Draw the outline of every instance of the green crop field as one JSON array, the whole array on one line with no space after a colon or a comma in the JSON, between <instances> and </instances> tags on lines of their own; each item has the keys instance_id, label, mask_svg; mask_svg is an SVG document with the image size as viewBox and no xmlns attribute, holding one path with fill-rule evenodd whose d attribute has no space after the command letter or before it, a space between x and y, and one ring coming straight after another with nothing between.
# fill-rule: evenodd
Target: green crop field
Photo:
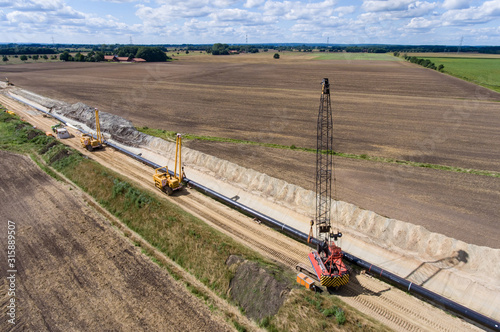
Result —
<instances>
[{"instance_id":1,"label":"green crop field","mask_svg":"<svg viewBox=\"0 0 500 332\"><path fill-rule=\"evenodd\" d=\"M394 57L392 53L354 53L348 52L344 53L340 52L338 53L320 53L312 59L317 60L349 60L347 61L354 60L361 60L382 61L402 61L402 59L398 57Z\"/></svg>"},{"instance_id":2,"label":"green crop field","mask_svg":"<svg viewBox=\"0 0 500 332\"><path fill-rule=\"evenodd\" d=\"M496 58L448 57L422 57L435 63L437 68L440 64L444 65L444 72L456 77L466 80L485 87L495 91L500 92L500 59Z\"/></svg>"}]
</instances>

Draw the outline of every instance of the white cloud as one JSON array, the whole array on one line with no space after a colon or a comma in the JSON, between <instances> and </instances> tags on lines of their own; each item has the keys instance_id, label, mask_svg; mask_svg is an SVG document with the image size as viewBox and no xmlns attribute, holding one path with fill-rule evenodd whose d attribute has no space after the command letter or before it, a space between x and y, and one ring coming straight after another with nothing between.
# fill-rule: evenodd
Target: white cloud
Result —
<instances>
[{"instance_id":1,"label":"white cloud","mask_svg":"<svg viewBox=\"0 0 500 332\"><path fill-rule=\"evenodd\" d=\"M425 18L421 17L415 17L417 18L412 18L411 21L404 27L409 29L428 30L434 28L440 25L442 23L438 20L429 20Z\"/></svg>"},{"instance_id":2,"label":"white cloud","mask_svg":"<svg viewBox=\"0 0 500 332\"><path fill-rule=\"evenodd\" d=\"M471 0L444 0L444 1L442 6L447 9L460 9L469 8Z\"/></svg>"},{"instance_id":3,"label":"white cloud","mask_svg":"<svg viewBox=\"0 0 500 332\"><path fill-rule=\"evenodd\" d=\"M325 0L321 2L303 4L305 3L298 1L282 1L284 2L268 0L264 5L264 15L275 16L282 17L287 20L296 20L313 19L319 16L329 16L333 14L334 7L337 2L336 0Z\"/></svg>"},{"instance_id":4,"label":"white cloud","mask_svg":"<svg viewBox=\"0 0 500 332\"><path fill-rule=\"evenodd\" d=\"M24 11L53 11L65 6L64 2L61 0L19 0L17 1L11 1L11 6L16 9Z\"/></svg>"},{"instance_id":5,"label":"white cloud","mask_svg":"<svg viewBox=\"0 0 500 332\"><path fill-rule=\"evenodd\" d=\"M496 18L500 16L500 1L493 0L484 2L481 6L477 7L472 7L464 9L451 10L446 12L442 15L443 25L462 25L484 23L491 21Z\"/></svg>"},{"instance_id":6,"label":"white cloud","mask_svg":"<svg viewBox=\"0 0 500 332\"><path fill-rule=\"evenodd\" d=\"M245 4L244 5L245 8L253 8L257 7L261 5L266 1L264 0L246 0Z\"/></svg>"},{"instance_id":7,"label":"white cloud","mask_svg":"<svg viewBox=\"0 0 500 332\"><path fill-rule=\"evenodd\" d=\"M12 1L8 0L0 0L0 7L8 7L12 6Z\"/></svg>"},{"instance_id":8,"label":"white cloud","mask_svg":"<svg viewBox=\"0 0 500 332\"><path fill-rule=\"evenodd\" d=\"M9 13L6 16L7 20L12 24L21 23L33 23L38 24L43 23L47 21L47 16L43 13L14 11Z\"/></svg>"},{"instance_id":9,"label":"white cloud","mask_svg":"<svg viewBox=\"0 0 500 332\"><path fill-rule=\"evenodd\" d=\"M212 18L216 21L221 22L237 22L244 25L254 25L270 23L272 22L272 18L268 17L263 17L261 14L240 9L235 8L233 9L225 9L217 11L209 15Z\"/></svg>"},{"instance_id":10,"label":"white cloud","mask_svg":"<svg viewBox=\"0 0 500 332\"><path fill-rule=\"evenodd\" d=\"M397 11L406 10L410 4L414 2L413 0L387 0L383 1L377 0L370 0L364 2L362 6L363 9L368 12L392 11Z\"/></svg>"},{"instance_id":11,"label":"white cloud","mask_svg":"<svg viewBox=\"0 0 500 332\"><path fill-rule=\"evenodd\" d=\"M116 3L130 3L140 1L138 0L91 0L94 1L100 1Z\"/></svg>"},{"instance_id":12,"label":"white cloud","mask_svg":"<svg viewBox=\"0 0 500 332\"><path fill-rule=\"evenodd\" d=\"M156 26L161 26L180 18L198 18L208 16L212 11L211 9L205 6L191 6L189 2L179 2L175 5L163 5L157 8L147 7L143 5L137 5L136 16L143 20L145 24Z\"/></svg>"},{"instance_id":13,"label":"white cloud","mask_svg":"<svg viewBox=\"0 0 500 332\"><path fill-rule=\"evenodd\" d=\"M212 3L215 7L222 8L226 8L230 6L235 4L236 3L240 1L238 0L212 0L211 5Z\"/></svg>"},{"instance_id":14,"label":"white cloud","mask_svg":"<svg viewBox=\"0 0 500 332\"><path fill-rule=\"evenodd\" d=\"M432 12L438 5L437 3L434 3L417 1L408 6L408 9L405 14L400 17L417 17L424 16Z\"/></svg>"},{"instance_id":15,"label":"white cloud","mask_svg":"<svg viewBox=\"0 0 500 332\"><path fill-rule=\"evenodd\" d=\"M60 18L70 19L83 18L86 16L83 13L79 12L68 6L64 6L64 7L60 9L56 12L53 14Z\"/></svg>"},{"instance_id":16,"label":"white cloud","mask_svg":"<svg viewBox=\"0 0 500 332\"><path fill-rule=\"evenodd\" d=\"M342 16L354 13L356 11L356 7L354 6L341 6L343 7L338 7L333 10L338 13L341 18Z\"/></svg>"},{"instance_id":17,"label":"white cloud","mask_svg":"<svg viewBox=\"0 0 500 332\"><path fill-rule=\"evenodd\" d=\"M425 1L403 0L389 0L387 1L367 1L363 4L362 8L370 14L374 14L381 15L379 19L393 19L406 18L421 17L430 14L434 9L438 7L438 3Z\"/></svg>"}]
</instances>

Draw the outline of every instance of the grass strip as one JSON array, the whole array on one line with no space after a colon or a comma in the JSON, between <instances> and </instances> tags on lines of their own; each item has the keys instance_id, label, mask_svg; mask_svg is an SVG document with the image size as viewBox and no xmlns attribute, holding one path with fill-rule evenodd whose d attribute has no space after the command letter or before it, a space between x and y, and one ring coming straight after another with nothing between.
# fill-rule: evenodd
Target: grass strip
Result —
<instances>
[{"instance_id":1,"label":"grass strip","mask_svg":"<svg viewBox=\"0 0 500 332\"><path fill-rule=\"evenodd\" d=\"M495 177L500 178L500 172L473 169L435 164L381 157L371 156L364 154L359 155L355 154L330 151L321 151L325 154L329 153L339 157L353 159L359 159L371 161L403 165L414 167L428 168L445 171L486 176ZM296 147L294 144L289 146L277 144L258 142L253 141L210 136L203 136L188 134L183 134L183 138L190 140L196 140L240 144L245 144L271 148L284 149L311 153L315 153L318 151L314 148ZM150 128L146 127L141 127L136 129L143 133L170 141L175 140L176 132Z\"/></svg>"}]
</instances>

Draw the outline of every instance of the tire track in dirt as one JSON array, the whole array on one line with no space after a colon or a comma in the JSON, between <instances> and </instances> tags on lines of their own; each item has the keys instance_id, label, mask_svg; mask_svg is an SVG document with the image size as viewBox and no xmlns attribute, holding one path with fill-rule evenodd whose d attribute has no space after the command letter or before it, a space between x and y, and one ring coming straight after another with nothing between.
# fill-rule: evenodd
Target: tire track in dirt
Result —
<instances>
[{"instance_id":1,"label":"tire track in dirt","mask_svg":"<svg viewBox=\"0 0 500 332\"><path fill-rule=\"evenodd\" d=\"M153 172L151 168L108 147L103 150L90 153L80 147L79 139L75 137L62 141L93 159L125 176L140 186L174 203L218 229L244 244L268 257L292 268L299 262L307 262L307 254L310 250L305 244L301 244L283 235L253 221L249 218L195 191L190 191L186 194L169 197L155 189L152 180ZM405 293L399 290L363 274L355 276L351 282L337 294L342 300L366 314L373 317L396 331L424 331L428 330L445 331L463 331L480 330L475 327ZM50 128L50 121L45 118L39 122L40 115L36 116L28 114L25 106L21 106L16 102L4 102L5 97L0 96L0 102L6 106L10 105L15 112L20 112L29 122L41 127ZM76 131L72 131L74 135L78 135Z\"/></svg>"}]
</instances>

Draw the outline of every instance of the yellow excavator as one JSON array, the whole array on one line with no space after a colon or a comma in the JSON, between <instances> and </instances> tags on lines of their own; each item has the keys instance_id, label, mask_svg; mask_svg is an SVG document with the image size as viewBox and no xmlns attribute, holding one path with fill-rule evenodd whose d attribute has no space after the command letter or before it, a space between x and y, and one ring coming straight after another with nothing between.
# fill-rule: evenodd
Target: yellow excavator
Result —
<instances>
[{"instance_id":1,"label":"yellow excavator","mask_svg":"<svg viewBox=\"0 0 500 332\"><path fill-rule=\"evenodd\" d=\"M177 134L176 144L175 166L173 175L168 172L168 166L157 168L153 176L154 182L156 187L168 195L172 195L174 191L182 189L182 181L184 177L183 169L181 166L181 147L182 139L181 134ZM177 170L179 170L179 174L177 174Z\"/></svg>"},{"instance_id":2,"label":"yellow excavator","mask_svg":"<svg viewBox=\"0 0 500 332\"><path fill-rule=\"evenodd\" d=\"M103 146L103 141L102 134L100 128L100 124L99 119L98 110L96 107L95 111L96 127L96 138L95 138L90 134L82 134L81 139L81 143L82 147L88 149L86 150L92 151L95 149L104 147Z\"/></svg>"}]
</instances>

